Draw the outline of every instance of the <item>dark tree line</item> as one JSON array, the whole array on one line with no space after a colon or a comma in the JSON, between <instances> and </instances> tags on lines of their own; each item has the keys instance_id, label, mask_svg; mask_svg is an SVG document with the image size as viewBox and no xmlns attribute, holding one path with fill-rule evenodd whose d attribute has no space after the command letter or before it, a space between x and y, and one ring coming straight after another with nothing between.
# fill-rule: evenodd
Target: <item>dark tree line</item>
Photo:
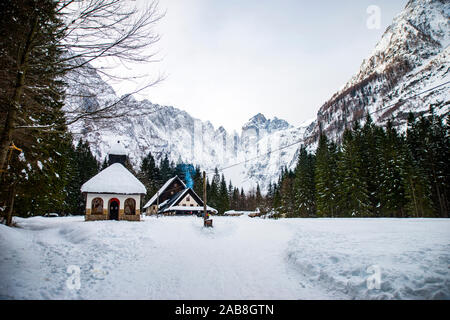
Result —
<instances>
[{"instance_id":1,"label":"dark tree line","mask_svg":"<svg viewBox=\"0 0 450 320\"><path fill-rule=\"evenodd\" d=\"M450 147L449 116L445 122L443 116L436 116L431 109L431 115L417 118L411 113L409 117L406 132L402 133L398 132L389 120L385 128L375 125L369 116L362 127L357 121L352 128L344 132L342 145L338 146L324 135L320 136L318 147L314 155L301 146L297 165L294 171L284 169L277 184L270 186L266 199L277 214L289 217L449 217L450 183Z\"/></svg>"},{"instance_id":2,"label":"dark tree line","mask_svg":"<svg viewBox=\"0 0 450 320\"><path fill-rule=\"evenodd\" d=\"M52 134L53 138L59 137L61 139L49 141L45 144L46 148L40 147L39 152L48 154L49 158L40 158L36 160L34 167L23 161L15 161L11 163L10 170L8 176L15 173L17 182L14 192L14 215L25 217L45 214L51 212L62 214L85 214L85 200L80 190L82 184L99 172L100 165L91 152L88 142L81 140L74 146L70 133L66 133L61 137Z\"/></svg>"},{"instance_id":3,"label":"dark tree line","mask_svg":"<svg viewBox=\"0 0 450 320\"><path fill-rule=\"evenodd\" d=\"M80 88L90 85L86 78L94 71L113 78L128 79L136 76L115 77L107 67L95 71L90 62L151 63L154 55L148 51L159 38L152 28L163 15L158 13L156 1L149 1L144 8L136 5L124 5L122 0L98 0L94 1L74 0L1 0L0 5L0 92L0 214L10 226L13 214L41 214L46 211L79 211L75 209L76 198L66 200L65 188L77 188L66 182L73 177L72 148L72 138L66 127L87 119L98 121L120 117L139 116L150 111L120 103L127 95L105 106L90 108L77 107L64 105L66 98L72 94L67 91L67 83L71 78ZM143 86L130 93L135 93L159 81L161 77L146 81ZM86 99L97 96L98 92L94 87L89 98L85 93L77 95Z\"/></svg>"}]
</instances>

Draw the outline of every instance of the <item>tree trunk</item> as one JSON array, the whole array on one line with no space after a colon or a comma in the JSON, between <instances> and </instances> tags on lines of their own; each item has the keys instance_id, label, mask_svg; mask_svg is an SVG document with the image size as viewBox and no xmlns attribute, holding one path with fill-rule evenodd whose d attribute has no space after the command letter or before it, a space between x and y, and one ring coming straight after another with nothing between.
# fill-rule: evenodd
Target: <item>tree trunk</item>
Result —
<instances>
[{"instance_id":1,"label":"tree trunk","mask_svg":"<svg viewBox=\"0 0 450 320\"><path fill-rule=\"evenodd\" d=\"M14 183L11 187L8 202L9 203L8 207L6 219L6 224L7 226L11 226L12 224L12 215L14 206L15 192L15 185Z\"/></svg>"},{"instance_id":2,"label":"tree trunk","mask_svg":"<svg viewBox=\"0 0 450 320\"><path fill-rule=\"evenodd\" d=\"M33 18L31 29L27 36L25 45L18 62L18 67L13 94L7 108L7 113L3 130L0 139L0 181L2 180L3 174L7 169L7 160L9 148L12 142L12 136L18 108L20 104L20 100L25 81L26 72L28 67L29 56L32 49L32 42L38 26L38 20L37 15Z\"/></svg>"}]
</instances>

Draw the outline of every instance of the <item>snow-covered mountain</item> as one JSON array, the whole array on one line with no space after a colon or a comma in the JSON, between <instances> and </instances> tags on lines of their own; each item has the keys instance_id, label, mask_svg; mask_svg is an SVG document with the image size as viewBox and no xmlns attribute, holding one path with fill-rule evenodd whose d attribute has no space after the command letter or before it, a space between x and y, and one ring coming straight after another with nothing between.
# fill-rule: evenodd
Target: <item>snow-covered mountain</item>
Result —
<instances>
[{"instance_id":1,"label":"snow-covered mountain","mask_svg":"<svg viewBox=\"0 0 450 320\"><path fill-rule=\"evenodd\" d=\"M404 10L394 18L393 22L387 29L371 55L363 61L359 71L337 92L326 102L320 108L312 131L304 141L308 144L316 143L321 129L327 136L339 141L346 125L350 125L355 120L365 118L365 114L369 112L376 123L383 124L389 119L393 118L396 125L404 129L405 119L409 111L420 114L428 111L431 104L438 114L448 113L449 99L450 36L450 2L443 0L410 0ZM432 90L428 90L444 83L448 84Z\"/></svg>"},{"instance_id":2,"label":"snow-covered mountain","mask_svg":"<svg viewBox=\"0 0 450 320\"><path fill-rule=\"evenodd\" d=\"M258 182L265 191L270 181L276 181L281 168L285 165L292 166L296 151L295 147L280 151L274 151L297 140L303 136L306 126L294 127L287 122L277 118L267 120L263 114L257 114L244 124L240 133L234 132L229 133L222 127L216 128L208 121L202 121L193 117L186 112L171 106L160 106L147 100L137 101L131 95L125 98L116 96L113 89L91 68L83 74L72 77L66 105L66 110L85 109L96 109L100 106L106 106L116 101L129 107L146 109L146 116L127 117L99 122L90 120L81 120L70 126L70 130L74 133L76 138L81 137L90 142L92 151L99 160L103 161L112 145L119 141L127 149L130 160L137 170L143 157L151 152L158 162L167 154L174 163L183 162L201 166L203 170L212 173L216 167L222 169L227 179L231 179L233 184L248 190L255 187ZM86 77L84 85L80 79ZM256 157L269 153L266 157Z\"/></svg>"},{"instance_id":3,"label":"snow-covered mountain","mask_svg":"<svg viewBox=\"0 0 450 320\"><path fill-rule=\"evenodd\" d=\"M100 161L104 158L112 144L120 140L127 149L133 165L137 168L142 158L150 151L158 160L166 153L176 163L181 161L200 165L204 169L211 172L215 167L224 168L223 173L233 184L248 190L258 183L264 191L270 182L276 181L283 166L293 167L296 163L298 148L302 142L312 148L316 145L321 130L334 139L339 140L345 128L356 119L364 119L368 111L376 123L382 124L393 116L397 125L403 128L408 111L423 113L432 105L439 114L449 113L449 83L419 95L415 95L449 81L450 5L449 1L431 0L411 0L387 29L371 55L364 60L359 71L319 109L316 119L295 127L280 119L267 119L261 114L256 115L243 125L241 132L228 132L222 127L216 128L209 122L193 118L186 112L170 106L160 106L149 101L138 101L130 96L118 102L128 106L142 107L149 110L146 116L127 117L104 123L89 121L80 121L70 126L71 131L89 141L93 151ZM69 83L69 94L67 98L67 109L86 108L97 108L119 100L114 90L91 68L85 74L73 76Z\"/></svg>"}]
</instances>

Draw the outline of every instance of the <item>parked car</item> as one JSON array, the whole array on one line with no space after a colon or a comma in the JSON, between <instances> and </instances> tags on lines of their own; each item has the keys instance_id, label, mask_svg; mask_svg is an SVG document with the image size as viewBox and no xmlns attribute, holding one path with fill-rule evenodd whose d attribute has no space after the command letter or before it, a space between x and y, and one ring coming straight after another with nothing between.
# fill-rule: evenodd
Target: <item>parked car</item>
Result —
<instances>
[{"instance_id":1,"label":"parked car","mask_svg":"<svg viewBox=\"0 0 450 320\"><path fill-rule=\"evenodd\" d=\"M58 217L60 216L56 213L48 213L44 214L44 217Z\"/></svg>"}]
</instances>

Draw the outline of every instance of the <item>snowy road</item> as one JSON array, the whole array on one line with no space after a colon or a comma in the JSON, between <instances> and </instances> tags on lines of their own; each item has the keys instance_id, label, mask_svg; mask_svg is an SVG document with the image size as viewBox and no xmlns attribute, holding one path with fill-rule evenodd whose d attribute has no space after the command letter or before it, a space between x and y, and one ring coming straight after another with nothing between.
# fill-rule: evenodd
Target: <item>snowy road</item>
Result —
<instances>
[{"instance_id":1,"label":"snowy road","mask_svg":"<svg viewBox=\"0 0 450 320\"><path fill-rule=\"evenodd\" d=\"M266 220L243 217L214 217L214 229L202 229L202 220L195 217L179 217L147 218L140 222L84 222L84 217L54 218L16 219L20 228L8 228L0 224L0 298L31 299L355 299L418 299L450 299L450 220L408 219L297 219ZM79 267L79 289L73 287L77 275L66 272L69 266ZM379 287L368 288L366 279L373 276L379 274Z\"/></svg>"}]
</instances>

